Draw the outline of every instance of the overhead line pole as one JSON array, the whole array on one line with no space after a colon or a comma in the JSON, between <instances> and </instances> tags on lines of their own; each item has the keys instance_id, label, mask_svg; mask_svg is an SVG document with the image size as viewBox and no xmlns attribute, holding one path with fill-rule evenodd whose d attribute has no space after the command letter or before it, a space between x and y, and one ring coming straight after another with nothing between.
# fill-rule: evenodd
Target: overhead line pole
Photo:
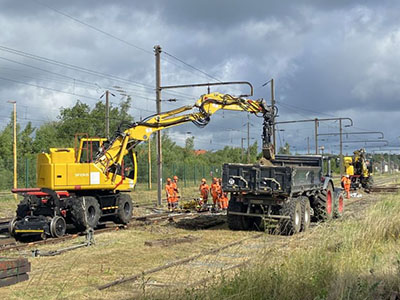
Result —
<instances>
[{"instance_id":1,"label":"overhead line pole","mask_svg":"<svg viewBox=\"0 0 400 300\"><path fill-rule=\"evenodd\" d=\"M162 150L161 135L161 131L157 131L157 188L158 186L157 195L157 202L158 206L162 206ZM156 76L156 104L157 114L161 114L161 70L160 65L161 48L158 44L154 48L155 54Z\"/></svg>"},{"instance_id":2,"label":"overhead line pole","mask_svg":"<svg viewBox=\"0 0 400 300\"><path fill-rule=\"evenodd\" d=\"M318 154L319 153L318 144L318 124L319 126L318 120L316 117L314 120L315 124L314 124L315 144L315 154Z\"/></svg>"},{"instance_id":3,"label":"overhead line pole","mask_svg":"<svg viewBox=\"0 0 400 300\"><path fill-rule=\"evenodd\" d=\"M13 104L13 162L14 166L13 175L13 188L16 189L17 189L17 138L16 123L17 125L16 118L16 101L9 101L7 102ZM14 194L14 197L16 201L17 199L17 194Z\"/></svg>"},{"instance_id":4,"label":"overhead line pole","mask_svg":"<svg viewBox=\"0 0 400 300\"><path fill-rule=\"evenodd\" d=\"M106 90L106 99L105 116L105 135L108 140L110 138L109 133L109 90Z\"/></svg>"},{"instance_id":5,"label":"overhead line pole","mask_svg":"<svg viewBox=\"0 0 400 300\"><path fill-rule=\"evenodd\" d=\"M248 113L247 131L247 163L250 163L250 118Z\"/></svg>"},{"instance_id":6,"label":"overhead line pole","mask_svg":"<svg viewBox=\"0 0 400 300\"><path fill-rule=\"evenodd\" d=\"M272 77L271 82L271 103L272 107L274 110L275 112L275 99L274 84L274 80ZM275 114L274 114L273 118L272 122L273 120L273 141L274 153L276 153L276 136L275 119Z\"/></svg>"}]
</instances>

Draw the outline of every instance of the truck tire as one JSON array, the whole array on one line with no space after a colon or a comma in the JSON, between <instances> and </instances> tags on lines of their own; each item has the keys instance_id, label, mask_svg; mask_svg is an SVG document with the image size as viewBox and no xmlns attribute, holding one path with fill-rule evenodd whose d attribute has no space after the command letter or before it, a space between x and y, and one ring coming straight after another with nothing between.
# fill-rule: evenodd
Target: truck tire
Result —
<instances>
[{"instance_id":1,"label":"truck tire","mask_svg":"<svg viewBox=\"0 0 400 300\"><path fill-rule=\"evenodd\" d=\"M298 233L301 229L302 217L302 211L301 200L298 198L291 199L283 205L280 211L280 215L291 217L288 219L280 219L279 223L279 227L280 233L286 235L290 235Z\"/></svg>"},{"instance_id":2,"label":"truck tire","mask_svg":"<svg viewBox=\"0 0 400 300\"><path fill-rule=\"evenodd\" d=\"M336 197L334 204L334 208L333 217L335 218L339 218L343 216L345 202L344 204L344 197L343 193L339 193L338 197Z\"/></svg>"},{"instance_id":3,"label":"truck tire","mask_svg":"<svg viewBox=\"0 0 400 300\"><path fill-rule=\"evenodd\" d=\"M243 212L244 210L244 206L242 202L237 202L235 198L231 196L228 207L227 216L228 227L232 230L249 230L250 226L250 221L248 217L237 215L230 214L230 212Z\"/></svg>"},{"instance_id":4,"label":"truck tire","mask_svg":"<svg viewBox=\"0 0 400 300\"><path fill-rule=\"evenodd\" d=\"M131 197L127 194L122 193L117 196L117 200L116 203L118 207L117 210L117 214L115 218L115 223L122 224L128 224L132 218L132 214L133 206Z\"/></svg>"},{"instance_id":5,"label":"truck tire","mask_svg":"<svg viewBox=\"0 0 400 300\"><path fill-rule=\"evenodd\" d=\"M300 199L302 211L301 230L303 232L308 231L311 221L311 211L310 200L305 196L301 196Z\"/></svg>"},{"instance_id":6,"label":"truck tire","mask_svg":"<svg viewBox=\"0 0 400 300\"><path fill-rule=\"evenodd\" d=\"M314 210L316 219L319 221L326 221L332 219L333 215L334 202L334 198L333 187L331 183L329 183L327 189L325 190L320 191L320 192L316 197L315 209Z\"/></svg>"},{"instance_id":7,"label":"truck tire","mask_svg":"<svg viewBox=\"0 0 400 300\"><path fill-rule=\"evenodd\" d=\"M97 225L100 218L101 214L100 206L96 198L89 196L83 196L73 200L71 212L73 222L78 231L84 231L88 228L95 228Z\"/></svg>"}]
</instances>

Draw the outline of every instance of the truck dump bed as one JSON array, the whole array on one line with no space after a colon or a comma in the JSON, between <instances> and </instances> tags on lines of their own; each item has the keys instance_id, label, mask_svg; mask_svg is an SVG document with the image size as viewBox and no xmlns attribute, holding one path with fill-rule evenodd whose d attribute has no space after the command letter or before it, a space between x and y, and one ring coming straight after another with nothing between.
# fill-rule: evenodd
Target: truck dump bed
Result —
<instances>
[{"instance_id":1,"label":"truck dump bed","mask_svg":"<svg viewBox=\"0 0 400 300\"><path fill-rule=\"evenodd\" d=\"M322 177L323 161L322 156L317 155L311 156L301 156L277 155L273 162L273 166L263 166L256 164L252 165L246 164L224 164L223 169L223 190L227 192L244 192L258 194L279 194L283 196L288 196L297 194L307 190L319 189L323 186Z\"/></svg>"}]
</instances>

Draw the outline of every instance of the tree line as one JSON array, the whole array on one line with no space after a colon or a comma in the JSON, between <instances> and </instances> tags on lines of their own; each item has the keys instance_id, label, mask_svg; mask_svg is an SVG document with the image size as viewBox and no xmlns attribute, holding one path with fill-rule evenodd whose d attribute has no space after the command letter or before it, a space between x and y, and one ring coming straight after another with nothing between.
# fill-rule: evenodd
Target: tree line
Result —
<instances>
[{"instance_id":1,"label":"tree line","mask_svg":"<svg viewBox=\"0 0 400 300\"><path fill-rule=\"evenodd\" d=\"M87 133L89 137L105 137L105 104L99 101L92 107L78 100L73 107L67 108L61 108L55 121L45 122L36 128L29 121L24 128L19 124L17 115L17 143L19 167L19 181L23 182L26 175L24 167L25 160L32 162L29 170L31 178L34 178L36 153L47 152L49 148L66 147L74 147L75 133ZM183 147L176 144L168 135L168 130L164 130L162 135L163 159L164 164L168 166L176 166L177 170L183 164L189 166L197 166L199 170L203 167L221 165L226 162L247 162L247 153L240 148L231 147L227 146L220 150L197 155L194 150L194 137L187 138ZM13 115L11 114L10 121L0 132L0 189L8 189L12 186L13 162ZM110 136L115 132L120 124L132 123L134 119L128 112L131 106L131 99L128 97L117 105L110 105L109 117L110 121ZM148 143L144 142L135 148L138 156L139 172L146 171L148 156ZM156 165L156 151L155 134L151 140L151 160L154 170ZM255 162L260 156L257 150L258 146L256 141L250 148L250 161ZM32 179L30 183L35 184ZM179 173L183 171L175 170Z\"/></svg>"}]
</instances>

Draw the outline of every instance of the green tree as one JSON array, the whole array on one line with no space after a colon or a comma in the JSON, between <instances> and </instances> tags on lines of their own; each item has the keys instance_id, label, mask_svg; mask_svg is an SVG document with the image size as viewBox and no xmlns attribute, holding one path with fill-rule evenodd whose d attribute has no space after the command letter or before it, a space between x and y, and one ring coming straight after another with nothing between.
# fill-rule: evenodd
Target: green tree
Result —
<instances>
[{"instance_id":1,"label":"green tree","mask_svg":"<svg viewBox=\"0 0 400 300\"><path fill-rule=\"evenodd\" d=\"M282 154L291 155L290 148L290 146L288 142L286 142L284 146L279 147L278 154Z\"/></svg>"}]
</instances>

